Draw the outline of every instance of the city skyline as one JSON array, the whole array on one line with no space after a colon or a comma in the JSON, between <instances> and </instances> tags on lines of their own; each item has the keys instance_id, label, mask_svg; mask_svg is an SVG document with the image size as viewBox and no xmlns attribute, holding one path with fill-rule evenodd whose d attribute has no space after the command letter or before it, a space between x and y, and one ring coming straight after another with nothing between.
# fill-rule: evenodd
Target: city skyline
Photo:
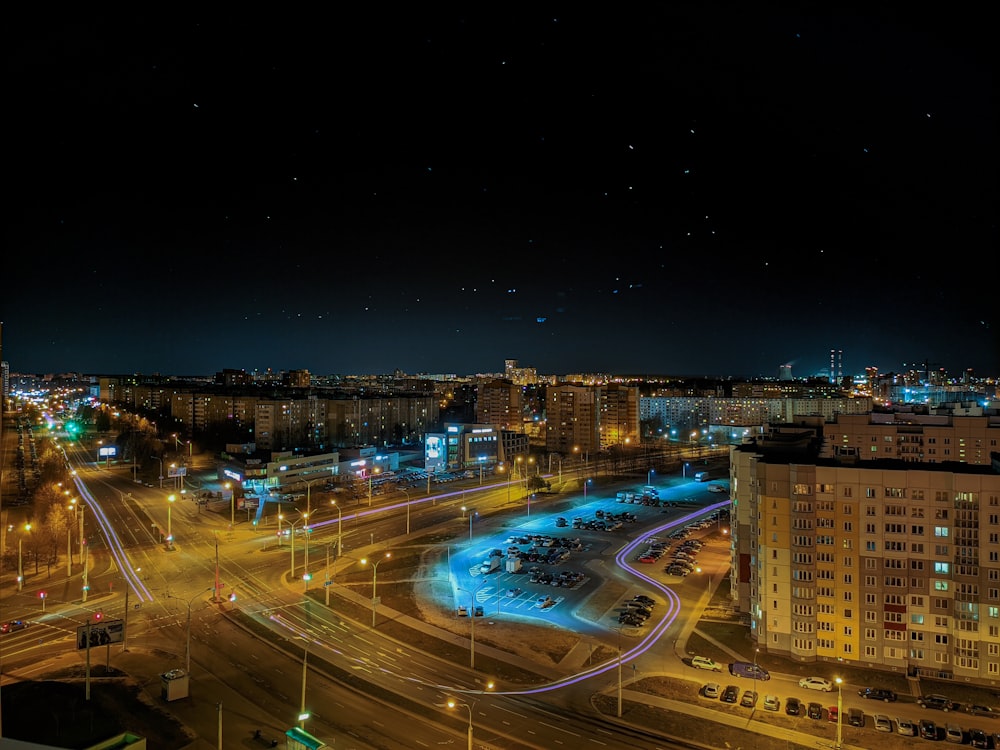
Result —
<instances>
[{"instance_id":1,"label":"city skyline","mask_svg":"<svg viewBox=\"0 0 1000 750\"><path fill-rule=\"evenodd\" d=\"M696 4L603 14L577 10L557 18L518 9L499 17L475 11L342 12L329 26L280 12L261 18L98 16L27 24L7 55L14 116L6 279L0 310L4 357L13 371L208 374L227 368L332 373L496 373L508 357L544 373L604 372L709 377L776 377L786 363L797 378L828 371L830 349L843 351L843 375L925 368L988 377L1000 374L1000 344L992 279L997 199L991 49L984 30L948 13L863 12L844 4L810 14L768 3L748 9Z\"/></svg>"}]
</instances>

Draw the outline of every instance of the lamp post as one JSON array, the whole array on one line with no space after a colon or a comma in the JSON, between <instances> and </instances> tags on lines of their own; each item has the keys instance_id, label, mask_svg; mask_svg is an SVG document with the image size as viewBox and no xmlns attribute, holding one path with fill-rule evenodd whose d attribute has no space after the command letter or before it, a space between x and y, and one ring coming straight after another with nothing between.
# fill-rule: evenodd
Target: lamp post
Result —
<instances>
[{"instance_id":1,"label":"lamp post","mask_svg":"<svg viewBox=\"0 0 1000 750\"><path fill-rule=\"evenodd\" d=\"M83 535L84 525L83 513L85 510L85 506L81 504L80 509L81 513L80 526L81 560L83 569L82 578L82 602L86 602L89 589L89 548Z\"/></svg>"},{"instance_id":2,"label":"lamp post","mask_svg":"<svg viewBox=\"0 0 1000 750\"><path fill-rule=\"evenodd\" d=\"M343 555L342 542L342 510L335 500L331 500L331 505L335 506L338 512L338 537L337 541L338 549L338 557Z\"/></svg>"},{"instance_id":3,"label":"lamp post","mask_svg":"<svg viewBox=\"0 0 1000 750\"><path fill-rule=\"evenodd\" d=\"M288 523L290 534L290 574L290 578L294 579L295 561L295 549L294 542L296 526L300 523L304 525L307 521L307 516L298 521L294 521L289 520Z\"/></svg>"},{"instance_id":4,"label":"lamp post","mask_svg":"<svg viewBox=\"0 0 1000 750\"><path fill-rule=\"evenodd\" d=\"M176 499L175 495L172 494L167 497L168 503L168 522L167 537L166 541L168 550L173 548L172 523L172 515L171 517L172 506Z\"/></svg>"},{"instance_id":5,"label":"lamp post","mask_svg":"<svg viewBox=\"0 0 1000 750\"><path fill-rule=\"evenodd\" d=\"M410 500L408 491L404 489L399 490L403 492L406 497L406 535L409 536L411 532L410 517Z\"/></svg>"},{"instance_id":6,"label":"lamp post","mask_svg":"<svg viewBox=\"0 0 1000 750\"><path fill-rule=\"evenodd\" d=\"M67 578L72 577L72 531L75 519L70 519L70 520L67 526ZM70 501L68 508L71 512L75 513L75 499Z\"/></svg>"},{"instance_id":7,"label":"lamp post","mask_svg":"<svg viewBox=\"0 0 1000 750\"><path fill-rule=\"evenodd\" d=\"M186 601L187 610L186 631L185 666L187 675L190 675L191 636L191 607L194 599L214 589L209 588L197 593ZM178 599L180 601L185 601L180 597L176 597L168 594L168 598Z\"/></svg>"},{"instance_id":8,"label":"lamp post","mask_svg":"<svg viewBox=\"0 0 1000 750\"><path fill-rule=\"evenodd\" d=\"M758 667L757 662L759 654L759 646L755 650L754 662L753 687L753 693L756 698L757 693L756 688L756 684L758 671ZM755 700L754 707L757 705ZM753 708L751 712L753 714Z\"/></svg>"},{"instance_id":9,"label":"lamp post","mask_svg":"<svg viewBox=\"0 0 1000 750\"><path fill-rule=\"evenodd\" d=\"M373 577L372 602L372 628L376 627L376 609L378 602L376 594L377 590L377 566L383 561L391 557L391 552L386 552L383 558L376 560L367 560L363 557L360 563L364 564L369 563L372 565Z\"/></svg>"},{"instance_id":10,"label":"lamp post","mask_svg":"<svg viewBox=\"0 0 1000 750\"><path fill-rule=\"evenodd\" d=\"M234 529L235 525L235 490L230 482L226 482L224 486L226 489L231 491L231 515L230 530Z\"/></svg>"},{"instance_id":11,"label":"lamp post","mask_svg":"<svg viewBox=\"0 0 1000 750\"><path fill-rule=\"evenodd\" d=\"M327 477L321 477L316 479L308 480L301 480L306 484L307 488L307 513L311 513L311 485L319 481L326 481Z\"/></svg>"},{"instance_id":12,"label":"lamp post","mask_svg":"<svg viewBox=\"0 0 1000 750\"><path fill-rule=\"evenodd\" d=\"M481 588L488 582L484 580L473 589L469 590L459 587L457 589L470 595L470 606L469 611L470 621L470 669L475 669L475 605L476 595Z\"/></svg>"},{"instance_id":13,"label":"lamp post","mask_svg":"<svg viewBox=\"0 0 1000 750\"><path fill-rule=\"evenodd\" d=\"M326 562L324 586L325 592L325 605L329 608L330 600L330 590L332 587L332 582L330 572L330 547L333 545L328 543L326 546Z\"/></svg>"},{"instance_id":14,"label":"lamp post","mask_svg":"<svg viewBox=\"0 0 1000 750\"><path fill-rule=\"evenodd\" d=\"M472 707L466 703L460 703L450 699L447 703L449 708L453 709L459 706L464 706L468 711L467 749L468 750L473 750L473 730Z\"/></svg>"},{"instance_id":15,"label":"lamp post","mask_svg":"<svg viewBox=\"0 0 1000 750\"><path fill-rule=\"evenodd\" d=\"M278 528L277 532L278 542L279 549L282 545L281 543L282 539L281 527L281 523L284 518L283 514L279 512L277 515L277 522Z\"/></svg>"},{"instance_id":16,"label":"lamp post","mask_svg":"<svg viewBox=\"0 0 1000 750\"><path fill-rule=\"evenodd\" d=\"M24 578L23 574L22 553L22 549L23 533L18 535L18 575L17 577L18 591L22 591ZM24 529L25 532L30 532L31 528L31 523L25 524Z\"/></svg>"},{"instance_id":17,"label":"lamp post","mask_svg":"<svg viewBox=\"0 0 1000 750\"><path fill-rule=\"evenodd\" d=\"M311 576L308 571L309 553L309 541L311 530L308 524L309 513L303 515L303 519L304 523L303 528L305 535L304 560L304 570L303 574L304 588L304 592L308 590L308 583L311 578Z\"/></svg>"},{"instance_id":18,"label":"lamp post","mask_svg":"<svg viewBox=\"0 0 1000 750\"><path fill-rule=\"evenodd\" d=\"M300 729L304 729L304 724L309 715L306 711L305 704L306 689L307 669L307 659L308 655L309 641L304 638L301 639L305 642L303 657L300 711L298 716Z\"/></svg>"},{"instance_id":19,"label":"lamp post","mask_svg":"<svg viewBox=\"0 0 1000 750\"><path fill-rule=\"evenodd\" d=\"M647 472L647 485L651 485L651 477L654 472L654 470L650 469Z\"/></svg>"},{"instance_id":20,"label":"lamp post","mask_svg":"<svg viewBox=\"0 0 1000 750\"><path fill-rule=\"evenodd\" d=\"M368 476L369 481L368 484L368 505L370 508L372 504L373 486L373 478L375 474L380 473L380 469L374 466ZM429 489L428 492L429 495Z\"/></svg>"},{"instance_id":21,"label":"lamp post","mask_svg":"<svg viewBox=\"0 0 1000 750\"><path fill-rule=\"evenodd\" d=\"M838 689L837 710L838 710L837 723L837 729L835 750L841 750L842 746L842 686L843 680L839 676L834 679Z\"/></svg>"}]
</instances>

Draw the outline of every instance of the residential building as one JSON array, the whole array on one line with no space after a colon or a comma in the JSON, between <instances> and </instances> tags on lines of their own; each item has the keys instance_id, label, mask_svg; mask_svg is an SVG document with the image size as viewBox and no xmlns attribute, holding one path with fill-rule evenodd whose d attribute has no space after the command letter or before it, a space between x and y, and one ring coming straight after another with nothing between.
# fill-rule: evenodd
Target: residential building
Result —
<instances>
[{"instance_id":1,"label":"residential building","mask_svg":"<svg viewBox=\"0 0 1000 750\"><path fill-rule=\"evenodd\" d=\"M994 411L975 417L942 415L929 422L902 415L838 416L831 424L816 416L769 428L764 435L730 448L732 592L734 606L750 615L751 637L762 649L802 662L826 661L987 684L1000 681L1000 414ZM951 453L928 453L931 446Z\"/></svg>"}]
</instances>

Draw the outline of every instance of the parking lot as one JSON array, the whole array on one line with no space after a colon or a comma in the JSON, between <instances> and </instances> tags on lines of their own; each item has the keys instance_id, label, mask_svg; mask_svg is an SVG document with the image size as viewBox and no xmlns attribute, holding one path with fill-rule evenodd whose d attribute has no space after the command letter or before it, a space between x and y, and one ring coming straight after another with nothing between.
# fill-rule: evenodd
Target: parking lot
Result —
<instances>
[{"instance_id":1,"label":"parking lot","mask_svg":"<svg viewBox=\"0 0 1000 750\"><path fill-rule=\"evenodd\" d=\"M553 622L577 630L581 624L572 613L602 585L611 571L602 568L623 546L644 537L647 529L663 527L674 519L685 519L692 515L706 518L713 512L706 508L715 498L702 493L702 501L691 498L691 487L664 488L664 497L653 498L636 492L631 499L623 499L622 494L599 496L574 504L571 511L532 515L506 534L477 538L470 547L450 557L454 612L459 616L484 616L507 613ZM679 552L686 536L709 534L719 524L717 519L683 531L676 539L664 538L663 551L672 553L670 559L656 565L656 579L669 586L683 585L683 576L663 573ZM642 614L622 603L609 611L602 625L609 631L625 626L634 629L643 628ZM697 552L693 543L683 548L692 566ZM640 568L644 565L630 562L626 567ZM626 609L631 616L620 620ZM686 527L688 519L678 524Z\"/></svg>"}]
</instances>

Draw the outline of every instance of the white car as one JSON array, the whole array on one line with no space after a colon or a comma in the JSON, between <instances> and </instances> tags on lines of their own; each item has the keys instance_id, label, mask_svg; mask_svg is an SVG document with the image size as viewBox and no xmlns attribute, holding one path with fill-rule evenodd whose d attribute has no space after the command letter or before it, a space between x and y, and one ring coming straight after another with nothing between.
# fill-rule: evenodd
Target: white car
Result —
<instances>
[{"instance_id":1,"label":"white car","mask_svg":"<svg viewBox=\"0 0 1000 750\"><path fill-rule=\"evenodd\" d=\"M691 662L692 666L699 669L704 669L719 672L722 670L722 665L707 657L699 656L693 656Z\"/></svg>"},{"instance_id":2,"label":"white car","mask_svg":"<svg viewBox=\"0 0 1000 750\"><path fill-rule=\"evenodd\" d=\"M769 694L764 697L763 706L765 710L774 711L778 711L780 708L780 701L777 696Z\"/></svg>"},{"instance_id":3,"label":"white car","mask_svg":"<svg viewBox=\"0 0 1000 750\"><path fill-rule=\"evenodd\" d=\"M721 693L721 686L717 683L708 683L703 688L703 694L705 698L718 699Z\"/></svg>"},{"instance_id":4,"label":"white car","mask_svg":"<svg viewBox=\"0 0 1000 750\"><path fill-rule=\"evenodd\" d=\"M874 726L877 732L892 732L892 724L890 718L883 714L876 714L874 717Z\"/></svg>"},{"instance_id":5,"label":"white car","mask_svg":"<svg viewBox=\"0 0 1000 750\"><path fill-rule=\"evenodd\" d=\"M808 677L800 679L799 683L799 687L809 689L820 690L826 692L832 691L833 687L833 683L825 679L817 677Z\"/></svg>"},{"instance_id":6,"label":"white car","mask_svg":"<svg viewBox=\"0 0 1000 750\"><path fill-rule=\"evenodd\" d=\"M917 736L917 724L912 720L900 717L896 719L897 723L897 734L905 736Z\"/></svg>"}]
</instances>

